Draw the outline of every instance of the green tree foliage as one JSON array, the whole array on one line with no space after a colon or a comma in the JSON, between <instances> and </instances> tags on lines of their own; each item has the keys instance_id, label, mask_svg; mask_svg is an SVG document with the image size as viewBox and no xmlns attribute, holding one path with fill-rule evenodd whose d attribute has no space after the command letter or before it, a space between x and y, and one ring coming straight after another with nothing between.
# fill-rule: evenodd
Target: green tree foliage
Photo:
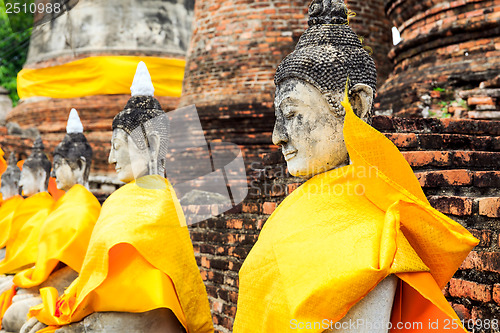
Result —
<instances>
[{"instance_id":1,"label":"green tree foliage","mask_svg":"<svg viewBox=\"0 0 500 333\"><path fill-rule=\"evenodd\" d=\"M32 3L35 1L8 0L4 1L0 0L0 85L4 87L9 91L9 95L15 106L19 99L17 92L17 74L22 68L26 60L33 23L33 15L29 10L24 11L23 5ZM6 13L6 3L18 3L21 9L19 13L11 14Z\"/></svg>"}]
</instances>

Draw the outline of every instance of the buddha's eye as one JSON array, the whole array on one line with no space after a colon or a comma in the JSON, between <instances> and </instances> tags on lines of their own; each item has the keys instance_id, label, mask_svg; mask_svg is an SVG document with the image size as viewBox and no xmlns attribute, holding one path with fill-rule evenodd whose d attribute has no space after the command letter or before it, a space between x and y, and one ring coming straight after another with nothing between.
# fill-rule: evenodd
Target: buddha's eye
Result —
<instances>
[{"instance_id":1,"label":"buddha's eye","mask_svg":"<svg viewBox=\"0 0 500 333\"><path fill-rule=\"evenodd\" d=\"M291 109L287 109L289 110L285 110L284 115L285 118L289 120L293 118L296 114L296 111Z\"/></svg>"}]
</instances>

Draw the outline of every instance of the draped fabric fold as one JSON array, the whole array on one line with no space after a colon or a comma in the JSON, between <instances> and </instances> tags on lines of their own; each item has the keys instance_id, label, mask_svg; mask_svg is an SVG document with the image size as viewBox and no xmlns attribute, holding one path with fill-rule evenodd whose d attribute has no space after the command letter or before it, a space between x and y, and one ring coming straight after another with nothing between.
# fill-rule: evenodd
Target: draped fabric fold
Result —
<instances>
[{"instance_id":1,"label":"draped fabric fold","mask_svg":"<svg viewBox=\"0 0 500 333\"><path fill-rule=\"evenodd\" d=\"M345 101L344 139L353 164L323 173L313 177L287 197L267 220L255 244L240 270L240 288L234 333L269 332L322 332L326 327L297 329L292 323L323 323L325 319L336 322L343 318L350 308L368 294L381 281L390 274L395 274L405 282L396 303L406 305L409 297L423 305L431 318L459 319L442 294L441 289L451 277L470 251L478 242L467 230L430 206L412 170L398 150L386 137L358 118ZM402 306L401 312L393 316L393 320L412 320L412 315ZM456 331L465 331L457 325Z\"/></svg>"},{"instance_id":2,"label":"draped fabric fold","mask_svg":"<svg viewBox=\"0 0 500 333\"><path fill-rule=\"evenodd\" d=\"M7 167L7 163L4 158L4 152L0 146L0 177L6 169ZM3 201L2 195L0 192L0 205L1 205ZM0 180L0 185L1 183L1 178Z\"/></svg>"},{"instance_id":3,"label":"draped fabric fold","mask_svg":"<svg viewBox=\"0 0 500 333\"><path fill-rule=\"evenodd\" d=\"M40 192L24 200L15 210L8 239L6 243L6 255L3 261L0 262L0 274L13 274L30 267L36 262L38 249L38 244L41 228L47 217L53 209L54 201L48 192Z\"/></svg>"},{"instance_id":4,"label":"draped fabric fold","mask_svg":"<svg viewBox=\"0 0 500 333\"><path fill-rule=\"evenodd\" d=\"M130 87L138 62L142 61L146 63L154 84L156 96L163 96L180 97L182 89L182 83L184 75L185 61L181 59L137 56L94 56L51 67L32 69L25 68L18 73L17 87L19 96L23 99L31 97L40 96L55 98L74 98L95 95L130 94Z\"/></svg>"},{"instance_id":5,"label":"draped fabric fold","mask_svg":"<svg viewBox=\"0 0 500 333\"><path fill-rule=\"evenodd\" d=\"M114 311L139 313L159 308L170 308L189 333L213 332L211 316L206 291L194 257L192 245L182 211L173 189L167 180L159 176L146 176L124 186L112 194L103 205L100 216L94 228L84 262L79 276L60 298L52 287L40 289L44 304L32 308L29 315L51 326L43 332L52 332L59 326L82 320L86 316L94 312Z\"/></svg>"},{"instance_id":6,"label":"draped fabric fold","mask_svg":"<svg viewBox=\"0 0 500 333\"><path fill-rule=\"evenodd\" d=\"M0 209L0 248L5 248L9 235L15 210L16 210L18 206L22 203L23 199L21 196L17 195L4 201Z\"/></svg>"},{"instance_id":7,"label":"draped fabric fold","mask_svg":"<svg viewBox=\"0 0 500 333\"><path fill-rule=\"evenodd\" d=\"M59 262L63 263L79 273L87 250L93 228L99 216L100 210L100 206L99 202L91 192L87 190L83 185L75 185L55 203L54 208L43 224L40 234L40 241L38 245L38 256L34 267L22 271L16 274L13 281L16 286L23 288L30 288L41 284L47 279Z\"/></svg>"}]
</instances>

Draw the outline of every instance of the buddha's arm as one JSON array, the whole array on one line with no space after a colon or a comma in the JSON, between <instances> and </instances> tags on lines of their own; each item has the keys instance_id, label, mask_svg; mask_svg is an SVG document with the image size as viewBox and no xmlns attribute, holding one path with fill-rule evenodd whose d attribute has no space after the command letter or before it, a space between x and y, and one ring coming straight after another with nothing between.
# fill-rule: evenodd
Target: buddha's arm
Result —
<instances>
[{"instance_id":1,"label":"buddha's arm","mask_svg":"<svg viewBox=\"0 0 500 333\"><path fill-rule=\"evenodd\" d=\"M398 280L396 276L390 275L380 283L364 298L349 310L345 317L341 319L337 325L339 329L333 328L322 333L342 333L346 332L367 333L387 333L391 315L394 298Z\"/></svg>"}]
</instances>

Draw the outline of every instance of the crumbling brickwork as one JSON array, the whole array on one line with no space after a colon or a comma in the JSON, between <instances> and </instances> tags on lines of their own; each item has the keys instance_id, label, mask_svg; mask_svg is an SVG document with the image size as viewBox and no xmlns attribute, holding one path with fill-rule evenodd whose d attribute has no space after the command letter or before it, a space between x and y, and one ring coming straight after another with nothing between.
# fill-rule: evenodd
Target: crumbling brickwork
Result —
<instances>
[{"instance_id":1,"label":"crumbling brickwork","mask_svg":"<svg viewBox=\"0 0 500 333\"><path fill-rule=\"evenodd\" d=\"M490 80L496 77L500 71L500 2L493 0L410 0L406 1L392 0L385 0L386 13L401 34L402 41L390 51L389 57L394 63L394 72L379 91L380 109L393 111L396 115L411 116L422 116L422 112L425 108L425 102L421 99L435 89L451 89L453 92L478 88L481 82ZM497 118L491 115L480 117L476 113L475 118ZM500 110L497 103L495 110Z\"/></svg>"}]
</instances>

